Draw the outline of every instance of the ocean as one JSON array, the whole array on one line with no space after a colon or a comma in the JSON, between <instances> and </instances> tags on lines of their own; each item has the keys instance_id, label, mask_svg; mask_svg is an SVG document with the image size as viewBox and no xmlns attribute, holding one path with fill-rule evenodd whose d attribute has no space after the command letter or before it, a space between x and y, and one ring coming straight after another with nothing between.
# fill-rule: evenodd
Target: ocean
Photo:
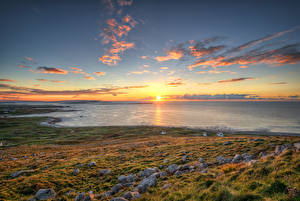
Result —
<instances>
[{"instance_id":1,"label":"ocean","mask_svg":"<svg viewBox=\"0 0 300 201\"><path fill-rule=\"evenodd\" d=\"M154 102L151 104L140 104L133 102L114 102L106 103L98 102L71 104L66 103L64 104L58 103L58 105L68 105L68 110L77 110L69 112L57 112L46 114L40 114L34 116L45 116L58 117L63 120L56 125L68 127L101 126L124 126L147 125L199 128L211 130L215 130L237 132L241 131L262 132L291 133L300 134L300 102L256 102L252 101L230 102L224 102L209 101L205 102Z\"/></svg>"}]
</instances>

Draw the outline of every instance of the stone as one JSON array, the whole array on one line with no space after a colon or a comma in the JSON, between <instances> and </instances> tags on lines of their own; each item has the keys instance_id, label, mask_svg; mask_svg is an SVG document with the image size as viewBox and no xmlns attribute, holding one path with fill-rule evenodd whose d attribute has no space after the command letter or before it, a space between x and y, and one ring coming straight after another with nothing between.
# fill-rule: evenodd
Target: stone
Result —
<instances>
[{"instance_id":1,"label":"stone","mask_svg":"<svg viewBox=\"0 0 300 201\"><path fill-rule=\"evenodd\" d=\"M229 145L234 144L230 141L228 141L223 144L224 145Z\"/></svg>"},{"instance_id":2,"label":"stone","mask_svg":"<svg viewBox=\"0 0 300 201\"><path fill-rule=\"evenodd\" d=\"M209 167L208 166L208 164L204 162L205 163L200 163L198 166L198 167L203 168Z\"/></svg>"},{"instance_id":3,"label":"stone","mask_svg":"<svg viewBox=\"0 0 300 201\"><path fill-rule=\"evenodd\" d=\"M38 200L46 200L50 199L55 198L56 194L54 190L50 188L46 189L39 189L35 195L34 198Z\"/></svg>"},{"instance_id":4,"label":"stone","mask_svg":"<svg viewBox=\"0 0 300 201\"><path fill-rule=\"evenodd\" d=\"M149 187L156 186L157 184L157 180L155 176L150 176L148 177L143 179L137 187L137 190L141 193L143 193L147 191Z\"/></svg>"},{"instance_id":5,"label":"stone","mask_svg":"<svg viewBox=\"0 0 300 201\"><path fill-rule=\"evenodd\" d=\"M226 158L222 156L218 156L217 158L216 156L216 161L217 161L219 165L224 165L222 164L230 163L232 159L230 158Z\"/></svg>"},{"instance_id":6,"label":"stone","mask_svg":"<svg viewBox=\"0 0 300 201\"><path fill-rule=\"evenodd\" d=\"M147 168L143 171L140 171L139 173L139 177L144 177L142 178L147 177L151 175L154 174L154 173L159 171L158 168L154 167L156 168Z\"/></svg>"},{"instance_id":7,"label":"stone","mask_svg":"<svg viewBox=\"0 0 300 201\"><path fill-rule=\"evenodd\" d=\"M202 173L207 173L208 171L209 170L205 169L200 172Z\"/></svg>"},{"instance_id":8,"label":"stone","mask_svg":"<svg viewBox=\"0 0 300 201\"><path fill-rule=\"evenodd\" d=\"M25 172L22 170L20 171L18 171L11 174L10 177L14 178L19 176Z\"/></svg>"},{"instance_id":9,"label":"stone","mask_svg":"<svg viewBox=\"0 0 300 201\"><path fill-rule=\"evenodd\" d=\"M111 191L110 191L112 195L116 194L117 193L123 188L122 184L118 184L114 185L111 189Z\"/></svg>"},{"instance_id":10,"label":"stone","mask_svg":"<svg viewBox=\"0 0 300 201\"><path fill-rule=\"evenodd\" d=\"M137 199L141 197L140 193L136 191L132 191L130 192L126 192L122 197L128 200L130 200Z\"/></svg>"},{"instance_id":11,"label":"stone","mask_svg":"<svg viewBox=\"0 0 300 201\"><path fill-rule=\"evenodd\" d=\"M183 174L183 172L179 170L177 170L174 174L174 175L179 176Z\"/></svg>"},{"instance_id":12,"label":"stone","mask_svg":"<svg viewBox=\"0 0 300 201\"><path fill-rule=\"evenodd\" d=\"M109 169L101 169L99 173L100 176L105 176L111 173L111 170Z\"/></svg>"},{"instance_id":13,"label":"stone","mask_svg":"<svg viewBox=\"0 0 300 201\"><path fill-rule=\"evenodd\" d=\"M186 170L190 170L190 166L188 164L184 164L186 165L179 166L179 170L183 171Z\"/></svg>"},{"instance_id":14,"label":"stone","mask_svg":"<svg viewBox=\"0 0 300 201\"><path fill-rule=\"evenodd\" d=\"M163 185L161 189L166 189L172 186L172 185L168 183L164 185Z\"/></svg>"},{"instance_id":15,"label":"stone","mask_svg":"<svg viewBox=\"0 0 300 201\"><path fill-rule=\"evenodd\" d=\"M165 164L169 162L168 158L167 160L166 158L163 162L164 164L165 162Z\"/></svg>"},{"instance_id":16,"label":"stone","mask_svg":"<svg viewBox=\"0 0 300 201\"><path fill-rule=\"evenodd\" d=\"M254 156L250 154L246 153L244 153L243 155L242 153L243 162L248 162L252 160L253 158L254 160Z\"/></svg>"},{"instance_id":17,"label":"stone","mask_svg":"<svg viewBox=\"0 0 300 201\"><path fill-rule=\"evenodd\" d=\"M160 177L164 177L168 176L168 173L165 171L161 172L160 173Z\"/></svg>"},{"instance_id":18,"label":"stone","mask_svg":"<svg viewBox=\"0 0 300 201\"><path fill-rule=\"evenodd\" d=\"M247 162L247 165L252 165L258 162L258 160L249 160L251 161Z\"/></svg>"},{"instance_id":19,"label":"stone","mask_svg":"<svg viewBox=\"0 0 300 201\"><path fill-rule=\"evenodd\" d=\"M96 163L93 161L92 160L89 164L89 167L96 166Z\"/></svg>"},{"instance_id":20,"label":"stone","mask_svg":"<svg viewBox=\"0 0 300 201\"><path fill-rule=\"evenodd\" d=\"M128 201L128 200L122 197L115 197L117 198L113 198L109 201Z\"/></svg>"},{"instance_id":21,"label":"stone","mask_svg":"<svg viewBox=\"0 0 300 201\"><path fill-rule=\"evenodd\" d=\"M184 162L184 163L188 161L188 156L186 155L185 154L182 158L182 162Z\"/></svg>"},{"instance_id":22,"label":"stone","mask_svg":"<svg viewBox=\"0 0 300 201\"><path fill-rule=\"evenodd\" d=\"M296 142L298 143L294 143L294 148L295 146L296 151L300 151L300 142Z\"/></svg>"},{"instance_id":23,"label":"stone","mask_svg":"<svg viewBox=\"0 0 300 201\"><path fill-rule=\"evenodd\" d=\"M239 163L243 158L240 154L236 154L232 160L232 163Z\"/></svg>"},{"instance_id":24,"label":"stone","mask_svg":"<svg viewBox=\"0 0 300 201\"><path fill-rule=\"evenodd\" d=\"M76 175L79 174L79 169L77 168L73 170L72 175Z\"/></svg>"},{"instance_id":25,"label":"stone","mask_svg":"<svg viewBox=\"0 0 300 201\"><path fill-rule=\"evenodd\" d=\"M166 170L168 173L173 174L177 171L179 167L177 166L179 165L173 164L172 164L168 166Z\"/></svg>"},{"instance_id":26,"label":"stone","mask_svg":"<svg viewBox=\"0 0 300 201\"><path fill-rule=\"evenodd\" d=\"M283 145L277 145L275 148L275 152L274 150L275 155L279 155L283 152L287 150L292 148L292 145L288 143Z\"/></svg>"},{"instance_id":27,"label":"stone","mask_svg":"<svg viewBox=\"0 0 300 201\"><path fill-rule=\"evenodd\" d=\"M118 182L123 184L124 183L130 183L135 181L136 179L136 175L134 174L129 174L128 176L122 175L118 177Z\"/></svg>"},{"instance_id":28,"label":"stone","mask_svg":"<svg viewBox=\"0 0 300 201\"><path fill-rule=\"evenodd\" d=\"M198 159L200 163L203 163L205 161L204 158L201 157Z\"/></svg>"},{"instance_id":29,"label":"stone","mask_svg":"<svg viewBox=\"0 0 300 201\"><path fill-rule=\"evenodd\" d=\"M76 196L74 201L84 201L85 199L85 193L81 192L82 193L78 193L77 196Z\"/></svg>"}]
</instances>

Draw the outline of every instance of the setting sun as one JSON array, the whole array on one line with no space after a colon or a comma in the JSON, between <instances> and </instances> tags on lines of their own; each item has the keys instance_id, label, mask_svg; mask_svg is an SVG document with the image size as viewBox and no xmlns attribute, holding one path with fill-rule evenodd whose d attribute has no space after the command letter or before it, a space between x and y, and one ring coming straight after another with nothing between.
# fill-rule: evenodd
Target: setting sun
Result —
<instances>
[{"instance_id":1,"label":"setting sun","mask_svg":"<svg viewBox=\"0 0 300 201\"><path fill-rule=\"evenodd\" d=\"M156 96L156 101L161 101L161 96Z\"/></svg>"}]
</instances>

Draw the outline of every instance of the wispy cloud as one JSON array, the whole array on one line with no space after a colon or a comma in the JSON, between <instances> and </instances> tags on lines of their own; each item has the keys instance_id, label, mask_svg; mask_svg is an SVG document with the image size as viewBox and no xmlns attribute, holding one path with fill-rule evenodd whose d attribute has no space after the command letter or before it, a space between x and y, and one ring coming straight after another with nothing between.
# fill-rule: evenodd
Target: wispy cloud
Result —
<instances>
[{"instance_id":1,"label":"wispy cloud","mask_svg":"<svg viewBox=\"0 0 300 201\"><path fill-rule=\"evenodd\" d=\"M93 72L98 76L102 76L106 75L106 72Z\"/></svg>"},{"instance_id":2,"label":"wispy cloud","mask_svg":"<svg viewBox=\"0 0 300 201\"><path fill-rule=\"evenodd\" d=\"M195 72L198 74L218 74L225 73L236 74L236 72L234 72L227 70L219 70L213 69L215 70L201 71Z\"/></svg>"},{"instance_id":3,"label":"wispy cloud","mask_svg":"<svg viewBox=\"0 0 300 201\"><path fill-rule=\"evenodd\" d=\"M89 75L86 75L84 78L88 80L95 80L95 78Z\"/></svg>"},{"instance_id":4,"label":"wispy cloud","mask_svg":"<svg viewBox=\"0 0 300 201\"><path fill-rule=\"evenodd\" d=\"M177 50L173 49L175 50L169 50L171 51L166 50L166 52L165 50L166 56L159 56L155 57L156 60L160 62L171 60L178 60L183 57L184 54L183 53L181 50Z\"/></svg>"},{"instance_id":5,"label":"wispy cloud","mask_svg":"<svg viewBox=\"0 0 300 201\"><path fill-rule=\"evenodd\" d=\"M87 74L80 68L74 67L70 67L71 70L70 73L79 74Z\"/></svg>"},{"instance_id":6,"label":"wispy cloud","mask_svg":"<svg viewBox=\"0 0 300 201\"><path fill-rule=\"evenodd\" d=\"M256 95L252 94L214 94L216 95L208 94L185 94L183 95L172 95L168 96L169 99L173 99L194 100L224 100L241 99L259 99L260 97Z\"/></svg>"},{"instance_id":7,"label":"wispy cloud","mask_svg":"<svg viewBox=\"0 0 300 201\"><path fill-rule=\"evenodd\" d=\"M181 78L176 78L178 79L175 79L172 81L166 83L167 86L170 86L175 87L180 86L185 84L182 80Z\"/></svg>"},{"instance_id":8,"label":"wispy cloud","mask_svg":"<svg viewBox=\"0 0 300 201\"><path fill-rule=\"evenodd\" d=\"M219 83L226 83L239 82L247 80L251 80L255 78L252 77L242 77L238 78L234 78L227 80L221 80L217 82Z\"/></svg>"},{"instance_id":9,"label":"wispy cloud","mask_svg":"<svg viewBox=\"0 0 300 201\"><path fill-rule=\"evenodd\" d=\"M26 60L29 61L33 61L33 58L27 56L23 58Z\"/></svg>"},{"instance_id":10,"label":"wispy cloud","mask_svg":"<svg viewBox=\"0 0 300 201\"><path fill-rule=\"evenodd\" d=\"M117 1L120 6L128 6L132 5L133 1L134 0L119 0Z\"/></svg>"},{"instance_id":11,"label":"wispy cloud","mask_svg":"<svg viewBox=\"0 0 300 201\"><path fill-rule=\"evenodd\" d=\"M138 75L143 74L151 72L147 70L142 70L144 71L135 71L127 73L127 75L130 75L134 74Z\"/></svg>"},{"instance_id":12,"label":"wispy cloud","mask_svg":"<svg viewBox=\"0 0 300 201\"><path fill-rule=\"evenodd\" d=\"M37 79L37 81L43 82L47 82L60 83L64 83L67 81L61 80L55 80L41 79Z\"/></svg>"},{"instance_id":13,"label":"wispy cloud","mask_svg":"<svg viewBox=\"0 0 300 201\"><path fill-rule=\"evenodd\" d=\"M45 74L68 74L68 71L58 68L48 67L38 67L37 70L38 71Z\"/></svg>"},{"instance_id":14,"label":"wispy cloud","mask_svg":"<svg viewBox=\"0 0 300 201\"><path fill-rule=\"evenodd\" d=\"M30 66L21 64L17 65L19 68L30 68Z\"/></svg>"},{"instance_id":15,"label":"wispy cloud","mask_svg":"<svg viewBox=\"0 0 300 201\"><path fill-rule=\"evenodd\" d=\"M18 82L15 80L9 79L3 78L5 79L0 79L1 82Z\"/></svg>"},{"instance_id":16,"label":"wispy cloud","mask_svg":"<svg viewBox=\"0 0 300 201\"><path fill-rule=\"evenodd\" d=\"M166 70L169 68L167 67L162 67L159 69Z\"/></svg>"},{"instance_id":17,"label":"wispy cloud","mask_svg":"<svg viewBox=\"0 0 300 201\"><path fill-rule=\"evenodd\" d=\"M285 85L289 83L286 82L274 82L269 84L276 85Z\"/></svg>"}]
</instances>

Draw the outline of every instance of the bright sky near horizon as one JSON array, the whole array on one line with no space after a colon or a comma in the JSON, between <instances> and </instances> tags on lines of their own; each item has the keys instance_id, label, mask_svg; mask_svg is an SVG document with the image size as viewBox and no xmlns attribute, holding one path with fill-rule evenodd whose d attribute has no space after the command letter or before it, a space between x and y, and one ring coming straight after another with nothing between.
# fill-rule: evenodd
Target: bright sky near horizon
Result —
<instances>
[{"instance_id":1,"label":"bright sky near horizon","mask_svg":"<svg viewBox=\"0 0 300 201\"><path fill-rule=\"evenodd\" d=\"M244 100L289 99L296 100L300 99L300 2L295 0L262 1L211 0L87 0L2 0L0 4L0 36L1 40L0 53L0 100L96 100L119 101L154 100Z\"/></svg>"}]
</instances>

